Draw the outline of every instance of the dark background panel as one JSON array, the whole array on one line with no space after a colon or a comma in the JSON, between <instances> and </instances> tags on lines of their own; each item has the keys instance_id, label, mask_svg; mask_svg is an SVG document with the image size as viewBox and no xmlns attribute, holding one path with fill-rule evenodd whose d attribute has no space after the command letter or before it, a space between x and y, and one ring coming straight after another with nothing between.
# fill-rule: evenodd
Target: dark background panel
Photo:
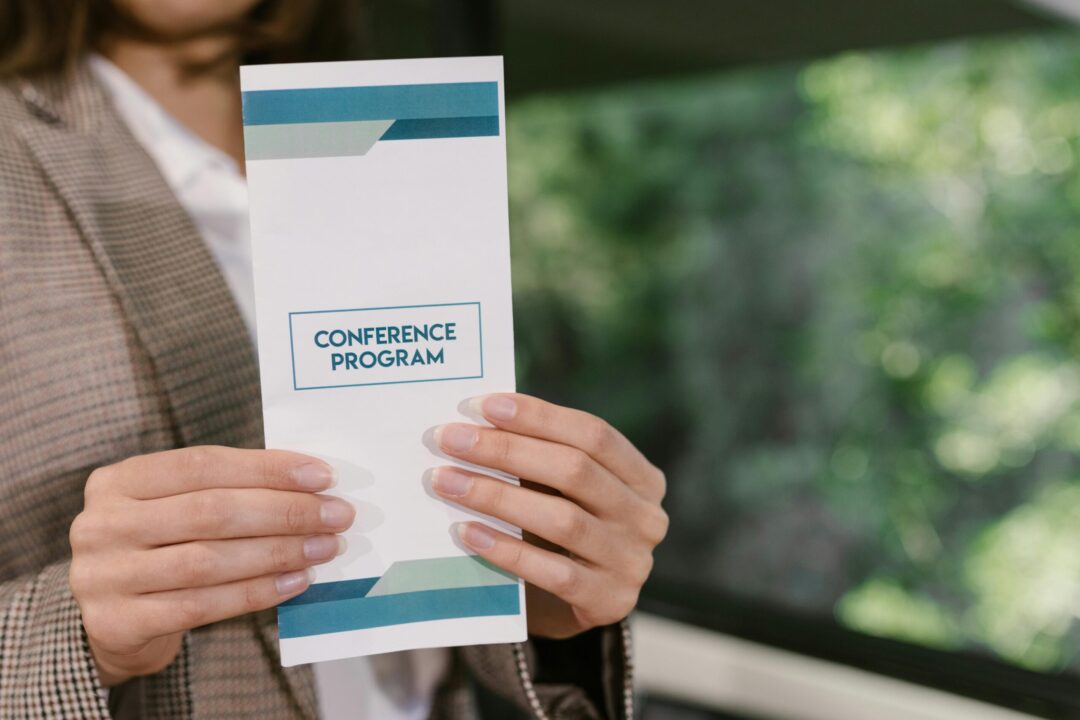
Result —
<instances>
[{"instance_id":1,"label":"dark background panel","mask_svg":"<svg viewBox=\"0 0 1080 720\"><path fill-rule=\"evenodd\" d=\"M852 49L876 48L1051 27L1057 20L1037 8L1007 0L825 0L726 0L418 0L372 0L365 29L367 56L385 58L495 54L505 54L509 93L518 95L696 73L742 65L815 57Z\"/></svg>"}]
</instances>

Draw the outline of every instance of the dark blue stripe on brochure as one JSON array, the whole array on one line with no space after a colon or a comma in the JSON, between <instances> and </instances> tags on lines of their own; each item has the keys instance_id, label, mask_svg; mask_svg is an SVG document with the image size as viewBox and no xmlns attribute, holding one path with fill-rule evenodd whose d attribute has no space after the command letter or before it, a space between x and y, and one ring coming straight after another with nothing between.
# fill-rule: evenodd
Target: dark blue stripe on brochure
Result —
<instances>
[{"instance_id":1,"label":"dark blue stripe on brochure","mask_svg":"<svg viewBox=\"0 0 1080 720\"><path fill-rule=\"evenodd\" d=\"M363 598L380 579L376 577L358 579L320 583L312 585L302 594L285 602L281 606L298 605L347 599Z\"/></svg>"},{"instance_id":2,"label":"dark blue stripe on brochure","mask_svg":"<svg viewBox=\"0 0 1080 720\"><path fill-rule=\"evenodd\" d=\"M278 607L279 637L293 638L434 620L471 617L515 615L520 612L518 583L512 584L422 591L313 603L295 604L291 601Z\"/></svg>"},{"instance_id":3,"label":"dark blue stripe on brochure","mask_svg":"<svg viewBox=\"0 0 1080 720\"><path fill-rule=\"evenodd\" d=\"M397 140L493 136L499 136L499 118L496 116L448 118L416 119L396 120L379 140Z\"/></svg>"},{"instance_id":4,"label":"dark blue stripe on brochure","mask_svg":"<svg viewBox=\"0 0 1080 720\"><path fill-rule=\"evenodd\" d=\"M247 91L242 93L244 126L259 125L401 119L412 119L499 116L498 82L424 84Z\"/></svg>"}]
</instances>

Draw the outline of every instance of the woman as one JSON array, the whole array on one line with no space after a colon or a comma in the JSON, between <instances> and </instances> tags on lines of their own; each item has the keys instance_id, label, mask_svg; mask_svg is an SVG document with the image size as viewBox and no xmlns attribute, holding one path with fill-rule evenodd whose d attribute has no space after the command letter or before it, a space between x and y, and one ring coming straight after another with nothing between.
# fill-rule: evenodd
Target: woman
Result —
<instances>
[{"instance_id":1,"label":"woman","mask_svg":"<svg viewBox=\"0 0 1080 720\"><path fill-rule=\"evenodd\" d=\"M461 540L480 555L527 580L530 641L522 646L486 646L389 656L324 667L280 668L272 607L306 590L312 566L334 558L355 512L347 503L315 494L332 483L331 471L316 458L263 448L254 350L228 341L250 326L252 310L237 64L257 52L270 59L323 59L308 49L333 50L333 33L350 27L348 5L287 0L0 0L0 519L0 717L358 717L362 718L473 717L478 705L520 708L538 717L625 717L629 669L621 621L632 608L668 522L661 508L664 478L626 439L595 417L515 393L480 398L476 406L495 428L451 423L438 433L443 451L466 462L530 478L531 487L514 488L482 474L436 470L435 490L449 501L520 524L529 534L525 542L475 524L466 526Z\"/></svg>"}]
</instances>

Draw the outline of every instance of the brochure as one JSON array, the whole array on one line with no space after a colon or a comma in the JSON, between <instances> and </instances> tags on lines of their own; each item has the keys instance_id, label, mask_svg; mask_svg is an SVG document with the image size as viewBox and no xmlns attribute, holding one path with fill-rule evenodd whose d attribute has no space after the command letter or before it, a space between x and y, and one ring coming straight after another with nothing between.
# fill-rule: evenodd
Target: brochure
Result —
<instances>
[{"instance_id":1,"label":"brochure","mask_svg":"<svg viewBox=\"0 0 1080 720\"><path fill-rule=\"evenodd\" d=\"M353 502L358 514L344 555L318 568L314 585L278 608L282 663L288 665L415 648L520 641L527 637L522 581L466 552L453 531L454 522L481 519L506 532L520 531L438 500L425 480L431 467L452 462L435 451L430 430L446 422L466 420L462 403L470 397L515 389L506 174L505 115L501 57L246 66L241 70L246 158L256 292L257 333L267 447L288 449L319 456L336 468L339 483L328 492Z\"/></svg>"}]
</instances>

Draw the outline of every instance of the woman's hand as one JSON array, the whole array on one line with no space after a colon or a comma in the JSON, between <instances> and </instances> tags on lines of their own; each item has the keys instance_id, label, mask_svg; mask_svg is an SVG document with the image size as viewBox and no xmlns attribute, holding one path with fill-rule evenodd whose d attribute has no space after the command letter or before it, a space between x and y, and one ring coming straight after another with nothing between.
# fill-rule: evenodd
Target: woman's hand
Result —
<instances>
[{"instance_id":1,"label":"woman's hand","mask_svg":"<svg viewBox=\"0 0 1080 720\"><path fill-rule=\"evenodd\" d=\"M203 446L138 456L93 472L85 485L85 510L75 518L70 531L72 554L70 580L101 680L106 687L163 669L178 655L185 630L276 605L306 590L311 580L311 566L329 561L344 550L344 540L335 534L351 526L356 511L344 500L313 494L333 485L333 470L319 460L292 452Z\"/></svg>"},{"instance_id":2,"label":"woman's hand","mask_svg":"<svg viewBox=\"0 0 1080 720\"><path fill-rule=\"evenodd\" d=\"M439 427L434 435L441 450L451 456L532 481L521 486L449 465L433 470L433 490L453 502L521 527L527 534L523 541L476 522L462 523L457 529L462 542L478 555L527 581L530 633L546 637L565 638L597 626L617 622L629 614L653 565L652 551L667 533L668 519L660 504L665 491L665 477L625 437L597 417L519 394L495 394L473 400L475 410L497 427L491 429L457 422Z\"/></svg>"}]
</instances>

